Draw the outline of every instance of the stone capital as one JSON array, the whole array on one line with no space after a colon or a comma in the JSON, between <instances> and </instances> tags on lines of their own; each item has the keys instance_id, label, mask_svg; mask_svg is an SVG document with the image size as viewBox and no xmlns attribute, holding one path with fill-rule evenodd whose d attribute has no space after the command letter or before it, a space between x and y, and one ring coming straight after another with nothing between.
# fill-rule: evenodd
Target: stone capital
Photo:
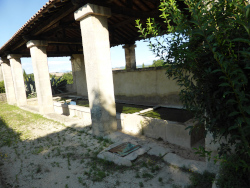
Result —
<instances>
[{"instance_id":1,"label":"stone capital","mask_svg":"<svg viewBox=\"0 0 250 188\"><path fill-rule=\"evenodd\" d=\"M47 41L39 40L31 40L26 43L27 48L30 48L34 46L48 46L48 42Z\"/></svg>"},{"instance_id":2,"label":"stone capital","mask_svg":"<svg viewBox=\"0 0 250 188\"><path fill-rule=\"evenodd\" d=\"M9 60L5 57L1 57L0 62L0 64L5 63L9 63Z\"/></svg>"},{"instance_id":3,"label":"stone capital","mask_svg":"<svg viewBox=\"0 0 250 188\"><path fill-rule=\"evenodd\" d=\"M8 54L7 57L7 59L19 59L23 56L20 54Z\"/></svg>"},{"instance_id":4,"label":"stone capital","mask_svg":"<svg viewBox=\"0 0 250 188\"><path fill-rule=\"evenodd\" d=\"M135 44L126 44L121 47L124 49L128 48L133 49L137 47Z\"/></svg>"},{"instance_id":5,"label":"stone capital","mask_svg":"<svg viewBox=\"0 0 250 188\"><path fill-rule=\"evenodd\" d=\"M99 5L89 4L89 3L80 8L76 11L74 13L74 17L76 21L80 21L89 15L95 15L109 17L111 16L111 9L106 7L98 6Z\"/></svg>"}]
</instances>

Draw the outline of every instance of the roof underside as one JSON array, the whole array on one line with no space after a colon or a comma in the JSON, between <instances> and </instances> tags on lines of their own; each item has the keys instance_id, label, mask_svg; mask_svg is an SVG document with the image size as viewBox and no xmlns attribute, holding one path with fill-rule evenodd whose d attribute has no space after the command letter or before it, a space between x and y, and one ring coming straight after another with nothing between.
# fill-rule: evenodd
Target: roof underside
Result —
<instances>
[{"instance_id":1,"label":"roof underside","mask_svg":"<svg viewBox=\"0 0 250 188\"><path fill-rule=\"evenodd\" d=\"M74 20L74 12L85 4L90 3L111 8L112 16L108 20L108 26L110 42L110 47L122 44L133 44L136 40L140 40L140 34L135 26L135 20L140 19L144 24L148 17L154 17L158 23L161 23L163 30L166 26L159 17L160 13L158 9L161 0L50 0L46 5L41 8L31 19L27 21L25 25L15 33L13 37L0 49L0 57L4 57L8 54L22 54L23 57L30 57L29 49L26 46L27 41L32 40L44 40L48 41L47 53L48 57L69 56L73 54L79 54L83 52L80 28L80 23Z\"/></svg>"}]
</instances>

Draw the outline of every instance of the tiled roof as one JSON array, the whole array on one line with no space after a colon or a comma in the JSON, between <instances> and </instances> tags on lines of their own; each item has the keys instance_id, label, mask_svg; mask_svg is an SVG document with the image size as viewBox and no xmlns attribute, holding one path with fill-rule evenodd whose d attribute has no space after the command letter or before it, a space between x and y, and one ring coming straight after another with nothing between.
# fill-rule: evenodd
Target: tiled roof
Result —
<instances>
[{"instance_id":1,"label":"tiled roof","mask_svg":"<svg viewBox=\"0 0 250 188\"><path fill-rule=\"evenodd\" d=\"M27 21L13 36L0 48L0 51L9 43L18 35L21 34L21 33L25 27L31 24L32 24L32 22L40 16L44 10L52 4L54 4L52 3L58 0L49 0L42 8Z\"/></svg>"},{"instance_id":2,"label":"tiled roof","mask_svg":"<svg viewBox=\"0 0 250 188\"><path fill-rule=\"evenodd\" d=\"M159 13L158 6L161 0L81 0L49 0L45 5L22 26L0 49L0 57L4 57L9 53L21 54L25 57L30 57L30 53L26 46L27 41L32 40L44 40L48 41L47 54L49 57L64 56L69 56L73 54L82 53L82 40L80 28L80 23L74 20L74 12L85 4L90 3L107 7L111 9L112 16L108 18L108 24L110 44L111 47L121 44L132 44L137 40L142 39L138 30L135 26L135 19L140 18L145 24L145 20L149 17L155 17L157 22L161 24L163 28L165 27L164 23L159 17Z\"/></svg>"}]
</instances>

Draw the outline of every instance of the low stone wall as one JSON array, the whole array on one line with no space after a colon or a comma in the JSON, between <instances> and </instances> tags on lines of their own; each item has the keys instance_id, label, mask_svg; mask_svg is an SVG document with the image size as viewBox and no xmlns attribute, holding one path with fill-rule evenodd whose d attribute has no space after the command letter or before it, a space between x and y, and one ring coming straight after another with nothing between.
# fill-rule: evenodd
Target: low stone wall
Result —
<instances>
[{"instance_id":1,"label":"low stone wall","mask_svg":"<svg viewBox=\"0 0 250 188\"><path fill-rule=\"evenodd\" d=\"M116 117L117 121L118 130L131 135L145 135L145 136L157 139L161 139L167 142L169 142L183 147L190 148L194 145L193 144L200 140L204 135L199 132L195 132L190 135L188 130L184 129L193 123L189 121L182 123L146 117L136 114L131 114L117 113ZM69 105L59 102L54 102L54 108L56 113L61 114L68 115L73 117L76 116L82 118L85 124L91 125L91 119L90 110L88 107L84 107L75 105Z\"/></svg>"},{"instance_id":2,"label":"low stone wall","mask_svg":"<svg viewBox=\"0 0 250 188\"><path fill-rule=\"evenodd\" d=\"M189 130L186 130L187 127L193 125L192 121L188 121L184 123L177 122L147 117L135 114L125 114L121 113L121 114L117 113L117 115L118 129L125 133L132 135L144 135L148 137L158 139L162 139L163 141L178 145L184 147L188 148L192 148L193 145L203 138L204 138L204 131L201 130L196 132L195 131L190 134L189 135Z\"/></svg>"},{"instance_id":3,"label":"low stone wall","mask_svg":"<svg viewBox=\"0 0 250 188\"><path fill-rule=\"evenodd\" d=\"M0 101L7 102L6 94L4 93L0 93Z\"/></svg>"},{"instance_id":4,"label":"low stone wall","mask_svg":"<svg viewBox=\"0 0 250 188\"><path fill-rule=\"evenodd\" d=\"M55 113L61 114L73 117L77 117L83 119L85 125L91 125L92 123L90 112L90 108L81 106L73 105L64 104L63 102L54 102L54 107Z\"/></svg>"},{"instance_id":5,"label":"low stone wall","mask_svg":"<svg viewBox=\"0 0 250 188\"><path fill-rule=\"evenodd\" d=\"M139 104L140 103L156 105L161 104L161 105L176 106L182 106L181 101L180 103L179 96L180 88L177 84L175 80L171 79L168 79L165 73L167 69L160 67L155 68L142 68L134 70L117 70L113 71L114 91L116 100L120 100L126 102L131 102Z\"/></svg>"},{"instance_id":6,"label":"low stone wall","mask_svg":"<svg viewBox=\"0 0 250 188\"><path fill-rule=\"evenodd\" d=\"M38 98L29 98L31 99L27 99L27 105L32 106L38 106Z\"/></svg>"},{"instance_id":7,"label":"low stone wall","mask_svg":"<svg viewBox=\"0 0 250 188\"><path fill-rule=\"evenodd\" d=\"M115 99L123 102L141 104L155 105L162 104L160 105L177 106L182 106L181 101L180 103L179 96L180 88L177 84L175 80L171 79L168 79L165 73L166 72L165 68L159 67L154 68L140 68L133 70L114 70L113 75L114 89ZM67 85L67 88L69 92L77 91L77 95L80 95L86 97L88 96L87 89L86 78L78 76L84 73L80 72L80 73L77 72L78 77L76 76L78 79L75 84Z\"/></svg>"}]
</instances>

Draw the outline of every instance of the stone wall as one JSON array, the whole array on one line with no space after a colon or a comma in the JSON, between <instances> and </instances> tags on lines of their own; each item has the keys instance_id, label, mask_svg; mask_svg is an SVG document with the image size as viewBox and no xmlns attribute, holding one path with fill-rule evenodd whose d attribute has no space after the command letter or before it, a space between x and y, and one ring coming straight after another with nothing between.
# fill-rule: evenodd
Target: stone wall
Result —
<instances>
[{"instance_id":1,"label":"stone wall","mask_svg":"<svg viewBox=\"0 0 250 188\"><path fill-rule=\"evenodd\" d=\"M168 79L165 73L166 72L165 68L158 67L156 68L142 68L134 70L119 70L113 71L114 88L115 96L116 100L121 100L125 102L141 103L145 103L155 105L162 104L160 105L176 106L180 106L182 105L179 99L180 88L174 80Z\"/></svg>"},{"instance_id":2,"label":"stone wall","mask_svg":"<svg viewBox=\"0 0 250 188\"><path fill-rule=\"evenodd\" d=\"M7 102L6 94L4 93L0 93L0 101Z\"/></svg>"},{"instance_id":3,"label":"stone wall","mask_svg":"<svg viewBox=\"0 0 250 188\"><path fill-rule=\"evenodd\" d=\"M145 104L152 105L156 105L161 104L159 105L174 106L182 106L181 101L180 103L179 97L180 87L176 83L176 81L167 78L166 73L165 75L166 70L160 66L156 68L142 68L134 70L114 70L113 73L114 89L115 95L115 99L121 101L129 103ZM79 77L75 77L79 79L77 82L76 87L82 87L79 89L77 89L77 94L87 97L87 90L86 79ZM73 86L67 85L68 92L74 92Z\"/></svg>"},{"instance_id":4,"label":"stone wall","mask_svg":"<svg viewBox=\"0 0 250 188\"><path fill-rule=\"evenodd\" d=\"M76 92L76 89L74 84L67 84L66 87L67 92ZM87 89L87 88L86 87L86 89Z\"/></svg>"}]
</instances>

